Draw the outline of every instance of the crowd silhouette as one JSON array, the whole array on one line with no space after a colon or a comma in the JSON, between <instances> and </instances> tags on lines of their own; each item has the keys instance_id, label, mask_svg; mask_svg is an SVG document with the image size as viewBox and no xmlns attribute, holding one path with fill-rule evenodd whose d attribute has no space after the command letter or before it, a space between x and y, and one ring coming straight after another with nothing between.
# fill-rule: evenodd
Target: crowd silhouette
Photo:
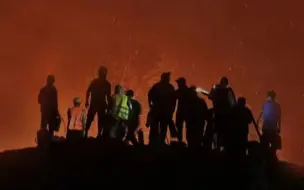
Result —
<instances>
[{"instance_id":1,"label":"crowd silhouette","mask_svg":"<svg viewBox=\"0 0 304 190\"><path fill-rule=\"evenodd\" d=\"M181 77L176 80L178 88L176 90L171 83L171 72L163 72L160 77L160 81L153 85L148 93L148 104L150 108L145 125L149 130L149 139L148 146L156 147L167 145L166 139L168 128L172 138L177 138L175 144L186 146L190 149L202 149L220 152L239 162L244 159L253 143L248 142L249 125L253 123L260 140L259 145L267 158L277 159L276 151L282 147L280 134L281 124L281 109L279 104L276 100L276 93L272 90L266 93L266 100L262 108L260 116L256 121L251 111L246 105L245 97L236 97L233 90L229 85L228 77L222 77L219 83L212 86L210 92L194 86L188 86L185 78ZM73 107L68 109L68 116L66 140L71 142L82 141L88 138L88 132L96 114L98 119L98 132L95 138L113 139L131 144L136 147L144 146L143 130L140 126L140 116L142 112L141 104L135 97L136 93L131 89L126 89L118 83L115 87L115 93L111 94L112 85L107 79L108 69L102 65L98 71L98 77L92 81L87 90L84 108L79 97L73 98ZM54 136L54 132L59 130L62 118L58 110L58 94L55 85L55 76L49 74L46 84L40 91L38 99L41 109L41 127L37 133L38 145L43 146L51 141ZM199 94L203 94L207 98L212 101L213 106L209 109L206 102ZM261 134L258 126L262 122ZM186 140L183 134L184 127L186 132ZM175 122L173 119L175 113Z\"/></svg>"}]
</instances>

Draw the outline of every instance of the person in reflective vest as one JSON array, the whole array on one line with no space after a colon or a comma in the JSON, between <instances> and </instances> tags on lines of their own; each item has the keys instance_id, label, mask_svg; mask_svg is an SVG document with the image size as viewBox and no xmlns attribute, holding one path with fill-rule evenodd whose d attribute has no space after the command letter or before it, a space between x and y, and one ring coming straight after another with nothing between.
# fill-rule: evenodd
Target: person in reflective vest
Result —
<instances>
[{"instance_id":1,"label":"person in reflective vest","mask_svg":"<svg viewBox=\"0 0 304 190\"><path fill-rule=\"evenodd\" d=\"M123 87L120 85L116 85L115 88L115 93L112 97L113 106L112 109L112 115L115 120L116 120L115 125L112 129L110 133L110 136L113 138L120 138L122 139L125 135L125 122L128 120L129 116L129 110L132 108L128 98L124 93Z\"/></svg>"},{"instance_id":2,"label":"person in reflective vest","mask_svg":"<svg viewBox=\"0 0 304 190\"><path fill-rule=\"evenodd\" d=\"M80 139L84 137L84 131L86 123L86 118L87 120L86 113L86 109L82 108L81 105L81 100L79 97L75 97L73 100L73 107L68 109L68 114L67 112L68 117L68 121L67 138L69 140Z\"/></svg>"}]
</instances>

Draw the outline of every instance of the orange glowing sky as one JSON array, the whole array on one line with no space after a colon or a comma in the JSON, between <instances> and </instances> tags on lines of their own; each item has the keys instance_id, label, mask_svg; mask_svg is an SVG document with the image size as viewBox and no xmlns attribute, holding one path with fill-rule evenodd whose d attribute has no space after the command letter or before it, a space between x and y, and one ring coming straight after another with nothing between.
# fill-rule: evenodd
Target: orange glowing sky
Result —
<instances>
[{"instance_id":1,"label":"orange glowing sky","mask_svg":"<svg viewBox=\"0 0 304 190\"><path fill-rule=\"evenodd\" d=\"M0 149L9 149L34 145L35 132L39 126L39 108L37 102L38 91L44 84L46 75L52 73L56 75L60 101L60 107L62 114L70 106L72 97L77 95L84 97L86 88L89 82L96 74L96 70L102 62L106 62L109 69L109 77L114 84L121 81L136 89L140 99L146 104L145 90L157 79L160 72L169 70L173 72L173 77L186 76L189 83L208 88L223 75L227 75L237 94L246 96L251 107L257 115L264 100L264 92L271 88L276 90L283 109L283 131L284 149L281 153L282 157L296 163L303 163L304 158L303 121L302 116L304 99L303 78L304 23L303 0L153 0L33 0L29 1L15 0L1 0L0 5L0 42L1 84L2 88L1 99L1 128ZM149 80L142 78L145 74Z\"/></svg>"}]
</instances>

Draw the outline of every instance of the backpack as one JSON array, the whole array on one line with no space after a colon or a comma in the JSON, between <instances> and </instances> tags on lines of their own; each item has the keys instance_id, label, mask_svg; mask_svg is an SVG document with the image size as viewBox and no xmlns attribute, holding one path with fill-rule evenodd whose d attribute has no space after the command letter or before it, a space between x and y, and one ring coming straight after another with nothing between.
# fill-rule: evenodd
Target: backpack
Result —
<instances>
[{"instance_id":1,"label":"backpack","mask_svg":"<svg viewBox=\"0 0 304 190\"><path fill-rule=\"evenodd\" d=\"M221 108L230 108L234 107L236 103L235 96L231 88L225 88L218 86L217 86L213 96L214 96L214 100L215 104Z\"/></svg>"},{"instance_id":2,"label":"backpack","mask_svg":"<svg viewBox=\"0 0 304 190\"><path fill-rule=\"evenodd\" d=\"M37 144L38 147L48 147L50 144L52 140L52 139L47 129L39 129L37 132L36 138L35 140Z\"/></svg>"}]
</instances>

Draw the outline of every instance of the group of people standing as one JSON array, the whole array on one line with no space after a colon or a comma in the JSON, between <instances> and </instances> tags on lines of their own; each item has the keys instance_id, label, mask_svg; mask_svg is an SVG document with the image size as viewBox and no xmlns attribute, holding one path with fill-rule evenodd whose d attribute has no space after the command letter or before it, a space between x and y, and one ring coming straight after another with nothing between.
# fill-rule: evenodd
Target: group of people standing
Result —
<instances>
[{"instance_id":1,"label":"group of people standing","mask_svg":"<svg viewBox=\"0 0 304 190\"><path fill-rule=\"evenodd\" d=\"M278 146L278 139L281 127L281 111L280 106L276 101L276 93L273 91L269 91L258 122L263 119L262 135L259 131L258 126L249 108L246 107L246 99L243 97L236 98L232 88L229 85L227 77L222 77L219 84L214 85L210 92L200 90L194 86L188 87L186 79L182 77L176 80L178 87L176 90L171 83L171 73L167 72L162 74L159 81L151 87L148 93L148 102L150 110L147 116L146 127L150 129L149 136L149 145L161 144L165 144L168 128L172 138L176 137L179 143L183 144L183 131L185 126L186 132L186 139L188 147L197 148L202 146L208 149L215 147L221 151L232 152L240 156L246 155L249 129L249 124L253 123L264 147L267 147L274 155ZM134 145L143 144L143 134L139 123L141 111L141 105L135 98L134 90L129 90L125 91L121 85L116 85L114 95L111 94L111 85L107 78L107 67L101 66L98 72L98 77L92 81L87 90L84 109L81 105L81 99L77 97L73 100L73 107L68 110L67 139L88 138L88 132L97 112L98 120L98 132L97 137L106 137L120 139L124 139ZM61 117L58 110L58 98L57 91L54 85L55 77L51 75L47 79L47 84L40 91L38 99L41 109L41 130L48 131L49 136L53 136L55 131L59 129ZM213 107L209 109L204 99L199 96L200 92L213 102ZM138 131L139 137L136 139L136 131ZM175 112L175 123L173 118Z\"/></svg>"},{"instance_id":2,"label":"group of people standing","mask_svg":"<svg viewBox=\"0 0 304 190\"><path fill-rule=\"evenodd\" d=\"M98 72L98 77L91 82L86 93L85 107L82 106L81 98L77 97L73 98L73 107L69 108L67 112L67 132L66 136L68 140L77 140L87 138L92 123L97 113L98 121L98 131L97 138L103 137L121 138L122 140L125 136L125 132L127 131L126 140L132 142L133 145L137 145L138 141L135 135L136 130L138 129L141 110L141 105L134 97L134 90L127 90L126 93L121 85L116 85L114 95L111 94L111 85L107 78L107 67L101 66ZM38 99L41 109L41 129L39 134L47 133L50 138L54 137L54 132L59 130L62 119L58 110L58 94L55 85L55 78L53 75L49 75L45 86L39 91ZM143 131L137 130L141 133Z\"/></svg>"}]
</instances>

